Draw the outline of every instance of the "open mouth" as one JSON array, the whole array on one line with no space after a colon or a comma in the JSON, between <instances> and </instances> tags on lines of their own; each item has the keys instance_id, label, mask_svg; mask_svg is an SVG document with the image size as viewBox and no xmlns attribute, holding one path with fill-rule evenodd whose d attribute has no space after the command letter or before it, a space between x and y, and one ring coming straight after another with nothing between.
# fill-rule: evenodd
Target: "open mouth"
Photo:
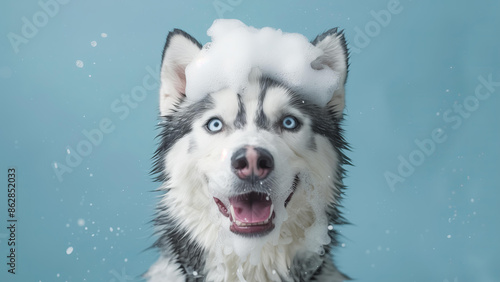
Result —
<instances>
[{"instance_id":1,"label":"open mouth","mask_svg":"<svg viewBox=\"0 0 500 282\"><path fill-rule=\"evenodd\" d=\"M275 226L273 220L275 217L274 206L269 194L258 192L252 192L230 197L229 200L230 205L228 209L219 198L213 197L221 213L226 217L228 217L231 223L230 227L230 231L237 234L245 236L264 236L273 230ZM285 207L286 207L292 196L298 182L298 178L296 177L293 183L292 191L285 202Z\"/></svg>"},{"instance_id":2,"label":"open mouth","mask_svg":"<svg viewBox=\"0 0 500 282\"><path fill-rule=\"evenodd\" d=\"M230 205L228 209L219 198L214 198L214 199L218 206L219 210L224 216L229 217L231 223L230 230L234 233L245 235L265 235L274 229L273 220L275 216L273 203L269 195L265 193L252 192L228 198L229 199Z\"/></svg>"}]
</instances>

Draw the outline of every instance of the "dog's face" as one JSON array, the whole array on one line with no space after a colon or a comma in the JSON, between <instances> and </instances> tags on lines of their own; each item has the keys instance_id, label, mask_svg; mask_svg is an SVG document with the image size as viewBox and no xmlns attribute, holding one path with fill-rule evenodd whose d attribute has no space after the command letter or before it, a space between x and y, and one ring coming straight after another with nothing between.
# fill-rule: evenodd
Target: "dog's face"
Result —
<instances>
[{"instance_id":1,"label":"dog's face","mask_svg":"<svg viewBox=\"0 0 500 282\"><path fill-rule=\"evenodd\" d=\"M252 70L244 90L238 93L229 88L210 93L200 100L192 101L185 97L186 81L185 69L200 51L200 44L187 34L178 30L170 34L165 48L161 72L162 82L160 97L160 110L164 120L156 168L164 189L168 190L163 199L164 210L202 246L209 248L216 242L222 242L243 256L266 243L275 245L293 241L313 241L312 248L329 243L328 226L331 222L330 215L337 212L335 207L340 191L342 172L339 165L346 160L341 151L344 146L339 126L344 105L344 88L347 66L347 56L342 35L335 32L319 36L313 43L325 52L318 60L324 65L339 73L342 85L334 94L330 102L323 107L310 102L306 95L292 91L289 87L268 77L258 69Z\"/></svg>"}]
</instances>

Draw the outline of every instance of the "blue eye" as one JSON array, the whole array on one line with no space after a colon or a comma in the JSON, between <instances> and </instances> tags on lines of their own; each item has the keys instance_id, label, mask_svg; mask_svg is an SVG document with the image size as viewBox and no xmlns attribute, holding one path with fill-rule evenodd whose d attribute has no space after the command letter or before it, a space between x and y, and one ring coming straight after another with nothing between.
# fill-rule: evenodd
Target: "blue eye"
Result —
<instances>
[{"instance_id":1,"label":"blue eye","mask_svg":"<svg viewBox=\"0 0 500 282\"><path fill-rule=\"evenodd\" d=\"M291 116L287 116L283 119L282 124L283 128L288 129L286 130L291 130L296 129L299 125L299 124L296 118Z\"/></svg>"},{"instance_id":2,"label":"blue eye","mask_svg":"<svg viewBox=\"0 0 500 282\"><path fill-rule=\"evenodd\" d=\"M214 133L221 131L223 127L223 125L222 121L218 118L211 118L206 125L207 130Z\"/></svg>"}]
</instances>

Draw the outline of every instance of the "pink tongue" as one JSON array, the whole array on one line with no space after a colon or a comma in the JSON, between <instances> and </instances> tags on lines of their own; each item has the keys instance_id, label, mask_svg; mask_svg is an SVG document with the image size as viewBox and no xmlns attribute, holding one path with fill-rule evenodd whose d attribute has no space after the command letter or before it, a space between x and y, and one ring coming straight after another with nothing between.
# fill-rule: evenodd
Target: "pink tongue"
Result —
<instances>
[{"instance_id":1,"label":"pink tongue","mask_svg":"<svg viewBox=\"0 0 500 282\"><path fill-rule=\"evenodd\" d=\"M271 209L272 203L268 195L259 193L252 193L233 197L229 199L230 203L234 210L235 219L241 222L248 223L256 223L264 221L268 219L272 211Z\"/></svg>"}]
</instances>

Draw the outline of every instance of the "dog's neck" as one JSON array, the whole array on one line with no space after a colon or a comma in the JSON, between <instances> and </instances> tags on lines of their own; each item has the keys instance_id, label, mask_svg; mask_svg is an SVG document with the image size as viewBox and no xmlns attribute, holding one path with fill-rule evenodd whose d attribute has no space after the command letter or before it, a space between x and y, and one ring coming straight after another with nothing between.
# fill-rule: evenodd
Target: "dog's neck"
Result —
<instances>
[{"instance_id":1,"label":"dog's neck","mask_svg":"<svg viewBox=\"0 0 500 282\"><path fill-rule=\"evenodd\" d=\"M207 251L207 260L205 264L206 281L308 281L324 263L323 254L307 251L305 244L305 231L311 224L310 219L314 217L312 209L304 213L304 206L301 207L301 211L296 213L300 208L291 206L288 220L281 225L279 240L275 243L267 242L256 256L239 257L234 251L228 254L224 254L224 247L213 248ZM217 245L217 241L212 243ZM297 198L302 195L296 195Z\"/></svg>"},{"instance_id":2,"label":"dog's neck","mask_svg":"<svg viewBox=\"0 0 500 282\"><path fill-rule=\"evenodd\" d=\"M249 257L242 258L233 252L228 255L221 256L220 252L214 251L209 252L208 259L205 263L206 281L281 281L296 280L290 277L297 273L313 275L316 271L323 263L323 258L317 253L306 252L302 243L304 238L294 237L280 238L280 243L274 245L268 242L262 248L256 261L252 261ZM303 263L303 258L307 258L307 263ZM283 229L287 228L284 223ZM298 256L302 259L297 260Z\"/></svg>"}]
</instances>

